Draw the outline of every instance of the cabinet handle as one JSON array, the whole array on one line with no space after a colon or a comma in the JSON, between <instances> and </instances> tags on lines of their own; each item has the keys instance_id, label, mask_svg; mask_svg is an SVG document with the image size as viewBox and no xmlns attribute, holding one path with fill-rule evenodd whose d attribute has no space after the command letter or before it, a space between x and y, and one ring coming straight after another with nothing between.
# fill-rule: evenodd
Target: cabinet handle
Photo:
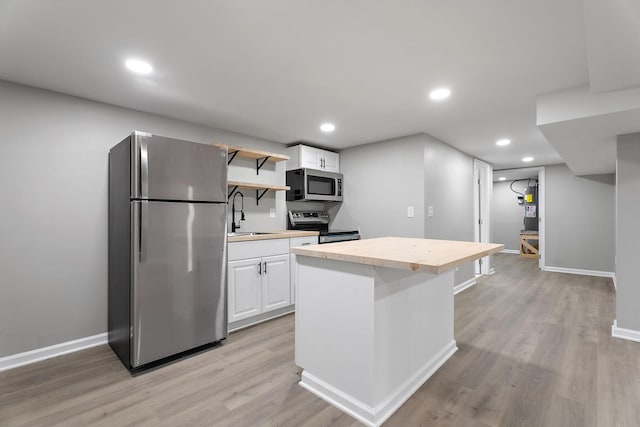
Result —
<instances>
[{"instance_id":1,"label":"cabinet handle","mask_svg":"<svg viewBox=\"0 0 640 427\"><path fill-rule=\"evenodd\" d=\"M267 264L265 260L264 265L264 274L267 274Z\"/></svg>"},{"instance_id":2,"label":"cabinet handle","mask_svg":"<svg viewBox=\"0 0 640 427\"><path fill-rule=\"evenodd\" d=\"M262 275L262 263L260 263L262 262L258 263L258 274L261 275Z\"/></svg>"}]
</instances>

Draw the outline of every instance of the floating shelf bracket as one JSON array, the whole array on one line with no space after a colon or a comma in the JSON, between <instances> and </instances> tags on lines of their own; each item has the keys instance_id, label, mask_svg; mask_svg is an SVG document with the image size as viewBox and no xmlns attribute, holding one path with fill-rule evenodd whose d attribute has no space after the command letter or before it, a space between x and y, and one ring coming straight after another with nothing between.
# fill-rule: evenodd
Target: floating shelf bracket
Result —
<instances>
[{"instance_id":1,"label":"floating shelf bracket","mask_svg":"<svg viewBox=\"0 0 640 427\"><path fill-rule=\"evenodd\" d=\"M256 205L259 205L259 202L262 197L267 193L269 189L265 189L261 192L263 193L260 193L260 190L256 190Z\"/></svg>"},{"instance_id":2,"label":"floating shelf bracket","mask_svg":"<svg viewBox=\"0 0 640 427\"><path fill-rule=\"evenodd\" d=\"M228 198L228 200L232 197L238 188L237 184L236 186L233 186L233 187L229 193Z\"/></svg>"},{"instance_id":3,"label":"floating shelf bracket","mask_svg":"<svg viewBox=\"0 0 640 427\"><path fill-rule=\"evenodd\" d=\"M236 156L239 152L239 150L237 150L230 153L229 152L228 165L230 165Z\"/></svg>"},{"instance_id":4,"label":"floating shelf bracket","mask_svg":"<svg viewBox=\"0 0 640 427\"><path fill-rule=\"evenodd\" d=\"M259 175L259 171L262 167L270 158L270 156L266 156L266 157L256 159L256 174Z\"/></svg>"}]
</instances>

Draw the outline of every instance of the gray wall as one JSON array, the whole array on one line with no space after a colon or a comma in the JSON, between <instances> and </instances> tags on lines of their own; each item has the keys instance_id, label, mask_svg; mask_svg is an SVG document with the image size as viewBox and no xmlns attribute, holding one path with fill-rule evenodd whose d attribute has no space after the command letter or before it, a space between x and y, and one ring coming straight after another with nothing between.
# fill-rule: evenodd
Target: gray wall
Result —
<instances>
[{"instance_id":1,"label":"gray wall","mask_svg":"<svg viewBox=\"0 0 640 427\"><path fill-rule=\"evenodd\" d=\"M511 181L495 181L493 184L493 194L491 218L492 242L497 243L504 244L506 249L519 251L519 234L523 228L524 206L518 205L517 194L510 190L510 185ZM519 182L514 184L514 189L522 192L527 183Z\"/></svg>"},{"instance_id":2,"label":"gray wall","mask_svg":"<svg viewBox=\"0 0 640 427\"><path fill-rule=\"evenodd\" d=\"M107 178L108 150L133 130L139 130L206 143L213 141L283 152L285 147L276 143L68 96L0 81L0 201L0 281L2 292L0 299L0 357L105 332L107 323ZM256 215L255 199L245 200L249 228L284 229L284 194L275 197L271 194L262 200L260 210L276 207L279 213L275 219ZM255 178L255 171L241 165L230 171L230 179ZM277 168L284 170L283 163L259 175L264 181L277 179Z\"/></svg>"},{"instance_id":3,"label":"gray wall","mask_svg":"<svg viewBox=\"0 0 640 427\"><path fill-rule=\"evenodd\" d=\"M473 158L426 134L419 134L341 150L341 171L344 175L345 187L345 200L340 207L334 207L332 211L335 216L332 226L336 228L360 227L362 238L392 236L473 241ZM469 263L456 271L456 285L474 277L473 264ZM434 217L426 218L426 206L434 206ZM415 211L415 218L407 218L407 209L411 205Z\"/></svg>"},{"instance_id":4,"label":"gray wall","mask_svg":"<svg viewBox=\"0 0 640 427\"><path fill-rule=\"evenodd\" d=\"M640 283L638 279L638 255L640 251L640 229L638 225L638 212L640 212L640 203L638 196L640 185L640 134L618 136L617 144L616 223L616 282L617 286L616 301L616 319L618 327L636 331L640 331Z\"/></svg>"},{"instance_id":5,"label":"gray wall","mask_svg":"<svg viewBox=\"0 0 640 427\"><path fill-rule=\"evenodd\" d=\"M546 195L546 224L545 228L546 246L545 266L612 272L614 271L615 217L615 178L614 174L576 177L566 165L552 165L546 167L545 189Z\"/></svg>"},{"instance_id":6,"label":"gray wall","mask_svg":"<svg viewBox=\"0 0 640 427\"><path fill-rule=\"evenodd\" d=\"M424 147L427 135L420 134L391 140L354 147L340 151L340 164L341 172L344 176L344 203L331 209L334 216L332 227L339 229L359 227L362 238L370 238L387 236L424 238ZM407 209L413 205L415 212L415 218L407 218Z\"/></svg>"},{"instance_id":7,"label":"gray wall","mask_svg":"<svg viewBox=\"0 0 640 427\"><path fill-rule=\"evenodd\" d=\"M425 215L424 238L469 241L474 241L473 190L473 179L474 169L472 157L436 139L426 135L424 171L425 169L424 202ZM455 283L459 284L474 278L474 263L468 263L457 268L455 272ZM434 217L428 217L426 213L429 206L433 207Z\"/></svg>"}]
</instances>

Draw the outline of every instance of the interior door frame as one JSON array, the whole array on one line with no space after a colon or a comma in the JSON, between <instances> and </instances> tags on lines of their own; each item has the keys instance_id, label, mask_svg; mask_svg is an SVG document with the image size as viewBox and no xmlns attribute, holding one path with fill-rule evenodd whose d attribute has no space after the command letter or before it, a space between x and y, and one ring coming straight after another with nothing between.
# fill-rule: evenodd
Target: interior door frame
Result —
<instances>
[{"instance_id":1,"label":"interior door frame","mask_svg":"<svg viewBox=\"0 0 640 427\"><path fill-rule=\"evenodd\" d=\"M478 159L474 159L474 180L473 184L474 192L474 241L482 243L490 243L491 239L490 218L492 193L493 173L493 169L491 165ZM474 262L475 266L475 274L480 275L493 274L494 270L491 267L491 259L489 255Z\"/></svg>"},{"instance_id":2,"label":"interior door frame","mask_svg":"<svg viewBox=\"0 0 640 427\"><path fill-rule=\"evenodd\" d=\"M546 234L545 230L546 216L546 200L545 196L546 184L546 170L544 166L539 167L519 168L500 170L500 172L506 172L504 173L515 172L530 173L537 172L538 176L538 204L539 238L538 244L539 246L539 267L542 271L546 264L546 252L545 248L546 242ZM493 180L491 182L493 185Z\"/></svg>"}]
</instances>

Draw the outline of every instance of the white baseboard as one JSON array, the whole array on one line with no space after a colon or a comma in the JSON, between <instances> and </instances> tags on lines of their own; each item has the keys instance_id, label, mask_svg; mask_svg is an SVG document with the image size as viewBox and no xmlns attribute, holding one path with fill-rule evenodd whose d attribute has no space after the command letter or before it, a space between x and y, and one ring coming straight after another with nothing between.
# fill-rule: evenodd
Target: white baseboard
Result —
<instances>
[{"instance_id":1,"label":"white baseboard","mask_svg":"<svg viewBox=\"0 0 640 427\"><path fill-rule=\"evenodd\" d=\"M546 266L541 269L544 271L553 272L582 275L615 278L615 273L613 272L602 271L588 270L578 269L558 267Z\"/></svg>"},{"instance_id":2,"label":"white baseboard","mask_svg":"<svg viewBox=\"0 0 640 427\"><path fill-rule=\"evenodd\" d=\"M299 384L304 388L369 427L378 427L386 420L401 406L458 350L455 340L453 340L425 364L419 371L400 386L398 390L374 408L329 384L304 370Z\"/></svg>"},{"instance_id":3,"label":"white baseboard","mask_svg":"<svg viewBox=\"0 0 640 427\"><path fill-rule=\"evenodd\" d=\"M499 252L499 253L514 254L518 255L520 254L519 250L505 249L504 249Z\"/></svg>"},{"instance_id":4,"label":"white baseboard","mask_svg":"<svg viewBox=\"0 0 640 427\"><path fill-rule=\"evenodd\" d=\"M632 330L631 329L619 328L617 325L617 320L614 320L612 327L612 336L615 337L624 339L637 342L640 342L640 331Z\"/></svg>"},{"instance_id":5,"label":"white baseboard","mask_svg":"<svg viewBox=\"0 0 640 427\"><path fill-rule=\"evenodd\" d=\"M472 278L460 284L454 286L454 295L455 295L476 284L477 283L475 278Z\"/></svg>"},{"instance_id":6,"label":"white baseboard","mask_svg":"<svg viewBox=\"0 0 640 427\"><path fill-rule=\"evenodd\" d=\"M291 313L295 311L295 305L291 305L286 307L252 317L229 323L228 328L228 333L234 332L256 325L260 323L280 317Z\"/></svg>"},{"instance_id":7,"label":"white baseboard","mask_svg":"<svg viewBox=\"0 0 640 427\"><path fill-rule=\"evenodd\" d=\"M100 334L58 344L29 351L1 358L0 359L0 372L37 362L62 355L108 343L108 335L106 332Z\"/></svg>"}]
</instances>

